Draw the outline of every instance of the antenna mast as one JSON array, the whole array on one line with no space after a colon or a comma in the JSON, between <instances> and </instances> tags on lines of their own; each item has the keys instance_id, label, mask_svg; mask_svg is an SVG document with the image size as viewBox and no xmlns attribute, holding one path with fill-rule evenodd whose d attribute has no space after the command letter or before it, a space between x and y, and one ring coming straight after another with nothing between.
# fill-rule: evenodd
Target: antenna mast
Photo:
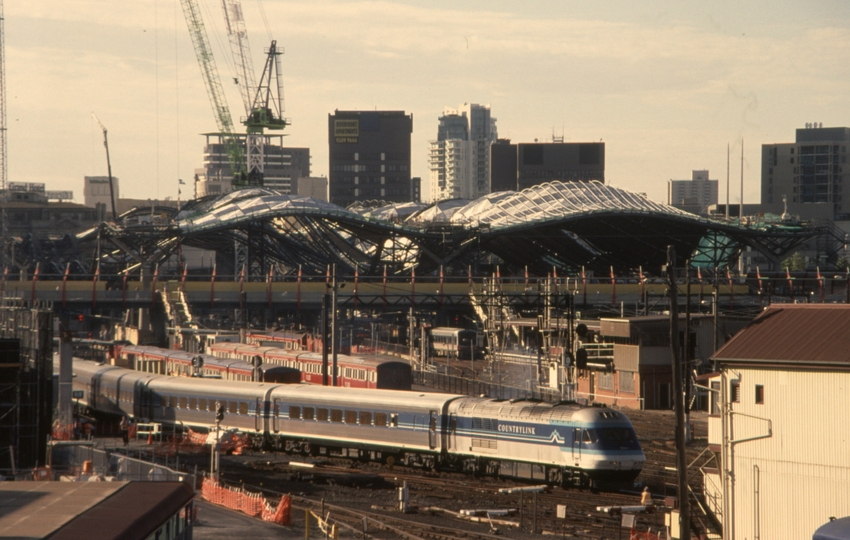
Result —
<instances>
[{"instance_id":1,"label":"antenna mast","mask_svg":"<svg viewBox=\"0 0 850 540\"><path fill-rule=\"evenodd\" d=\"M2 236L2 249L0 249L0 266L6 267L6 251L8 247L8 236L6 208L8 199L7 170L7 142L6 135L7 131L6 114L6 88L5 65L5 34L3 4L3 0L0 0L0 191L2 191L0 205L2 209L0 217L0 236Z\"/></svg>"}]
</instances>

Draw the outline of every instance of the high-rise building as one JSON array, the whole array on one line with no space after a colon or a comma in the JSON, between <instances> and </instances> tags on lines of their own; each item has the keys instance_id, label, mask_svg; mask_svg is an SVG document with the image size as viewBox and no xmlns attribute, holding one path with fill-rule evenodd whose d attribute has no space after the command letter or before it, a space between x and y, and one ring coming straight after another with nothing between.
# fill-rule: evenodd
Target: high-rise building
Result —
<instances>
[{"instance_id":1,"label":"high-rise building","mask_svg":"<svg viewBox=\"0 0 850 540\"><path fill-rule=\"evenodd\" d=\"M490 146L497 138L496 119L491 117L489 105L482 105L466 103L456 109L445 108L443 116L439 117L437 140L430 141L430 193L432 202L457 198L474 199L490 193Z\"/></svg>"},{"instance_id":2,"label":"high-rise building","mask_svg":"<svg viewBox=\"0 0 850 540\"><path fill-rule=\"evenodd\" d=\"M305 196L319 200L328 201L327 191L328 187L328 181L326 177L300 177L297 182L297 195Z\"/></svg>"},{"instance_id":3,"label":"high-rise building","mask_svg":"<svg viewBox=\"0 0 850 540\"><path fill-rule=\"evenodd\" d=\"M491 149L491 179L492 191L522 190L532 186L552 181L587 181L596 180L604 183L605 157L605 143L566 143L560 142L511 144L509 140L504 139L496 142Z\"/></svg>"},{"instance_id":4,"label":"high-rise building","mask_svg":"<svg viewBox=\"0 0 850 540\"><path fill-rule=\"evenodd\" d=\"M263 186L286 194L294 193L298 177L310 177L310 148L292 148L283 146L283 136L267 135L263 150L264 166ZM219 195L232 192L232 171L222 133L205 133L206 140L203 157L203 167L195 169L195 198L209 195ZM244 150L246 136L242 133L235 135ZM274 140L279 144L270 144Z\"/></svg>"},{"instance_id":5,"label":"high-rise building","mask_svg":"<svg viewBox=\"0 0 850 540\"><path fill-rule=\"evenodd\" d=\"M411 177L411 202L421 202L421 177Z\"/></svg>"},{"instance_id":6,"label":"high-rise building","mask_svg":"<svg viewBox=\"0 0 850 540\"><path fill-rule=\"evenodd\" d=\"M329 195L331 203L346 207L355 201L378 200L390 202L409 202L411 194L410 151L413 118L402 111L336 111L328 119L329 161Z\"/></svg>"},{"instance_id":7,"label":"high-rise building","mask_svg":"<svg viewBox=\"0 0 850 540\"><path fill-rule=\"evenodd\" d=\"M718 180L709 180L709 170L693 170L691 180L668 180L668 204L693 213L704 215L708 214L708 207L718 203Z\"/></svg>"},{"instance_id":8,"label":"high-rise building","mask_svg":"<svg viewBox=\"0 0 850 540\"><path fill-rule=\"evenodd\" d=\"M843 168L847 162L847 149L850 144L850 127L823 128L821 123L814 123L796 131L796 141L792 143L768 144L762 145L761 202L764 211L780 214L786 211L803 219L816 218L832 219L835 214L847 214L850 210L850 205L843 204Z\"/></svg>"},{"instance_id":9,"label":"high-rise building","mask_svg":"<svg viewBox=\"0 0 850 540\"><path fill-rule=\"evenodd\" d=\"M119 179L113 175L112 180L112 187L110 191L109 176L84 176L84 206L95 207L99 203L104 204L110 210L114 192L114 200L117 202L120 197L120 186Z\"/></svg>"}]
</instances>

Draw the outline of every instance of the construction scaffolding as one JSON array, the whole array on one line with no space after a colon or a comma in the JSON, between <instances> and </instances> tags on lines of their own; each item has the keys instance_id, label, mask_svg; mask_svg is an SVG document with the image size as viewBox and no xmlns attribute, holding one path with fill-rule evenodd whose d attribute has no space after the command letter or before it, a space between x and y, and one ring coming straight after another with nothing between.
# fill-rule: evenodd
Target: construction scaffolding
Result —
<instances>
[{"instance_id":1,"label":"construction scaffolding","mask_svg":"<svg viewBox=\"0 0 850 540\"><path fill-rule=\"evenodd\" d=\"M46 464L46 446L52 425L53 403L52 306L37 304L33 306L4 299L0 308L0 474L10 472L14 476L20 469L31 469Z\"/></svg>"}]
</instances>

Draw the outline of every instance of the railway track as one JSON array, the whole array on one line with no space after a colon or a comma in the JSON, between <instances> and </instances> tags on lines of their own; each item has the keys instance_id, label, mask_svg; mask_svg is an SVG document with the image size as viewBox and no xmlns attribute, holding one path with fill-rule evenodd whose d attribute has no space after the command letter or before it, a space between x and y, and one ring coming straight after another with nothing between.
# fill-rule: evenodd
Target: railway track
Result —
<instances>
[{"instance_id":1,"label":"railway track","mask_svg":"<svg viewBox=\"0 0 850 540\"><path fill-rule=\"evenodd\" d=\"M648 460L636 484L620 492L551 488L539 493L499 493L502 488L529 487L530 483L501 478L472 476L460 473L426 471L404 467L391 468L375 463L333 458L297 464L302 458L288 455L252 452L240 457L222 457L223 481L273 494L289 493L293 497L295 529L303 530L306 508L320 515L322 503L345 537L363 537L364 519L368 538L396 538L448 540L494 538L494 526L502 538L526 539L545 533L586 539L617 538L628 533L621 529L621 517L597 511L598 506L637 506L642 485L649 485L659 506L664 502L665 487L676 484L676 465L674 415L665 411L628 411ZM687 448L688 462L695 460L706 447L707 424L705 414L693 415L695 440ZM474 524L459 515L460 510L471 509L512 510L514 514L491 526L485 518ZM639 530L660 530L664 522L663 508L653 512L636 514L636 525ZM407 482L411 515L398 512L398 487ZM698 493L702 490L699 474L692 474L691 488ZM565 508L566 519L556 517L559 504Z\"/></svg>"},{"instance_id":2,"label":"railway track","mask_svg":"<svg viewBox=\"0 0 850 540\"><path fill-rule=\"evenodd\" d=\"M504 538L527 538L536 533L566 534L579 538L616 538L620 532L620 518L596 511L596 506L634 506L638 500L638 494L598 493L582 490L566 490L552 488L540 493L500 493L499 489L529 486L525 484L492 478L467 479L433 478L411 474L398 475L391 472L377 473L390 485L397 488L407 481L411 514L402 517L398 509L396 490L376 489L377 493L336 486L315 492L326 497L323 508L331 510L331 521L341 521L351 531L361 531L364 518L376 528L399 537L400 532L412 538L492 538L495 530ZM459 511L472 509L511 510L512 516L493 518L493 524L485 517L472 524ZM320 514L320 501L300 495L293 495L293 504ZM637 522L640 528L658 527L664 517L660 514L639 515ZM326 473L353 474L345 467L324 466L320 469ZM565 506L565 519L556 518L557 505ZM365 471L354 474L373 475Z\"/></svg>"}]
</instances>

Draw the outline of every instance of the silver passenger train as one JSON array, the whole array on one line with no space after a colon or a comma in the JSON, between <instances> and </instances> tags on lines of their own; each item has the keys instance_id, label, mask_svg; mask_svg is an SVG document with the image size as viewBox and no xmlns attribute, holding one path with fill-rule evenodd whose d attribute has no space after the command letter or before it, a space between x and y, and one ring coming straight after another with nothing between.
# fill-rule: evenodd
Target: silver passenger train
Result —
<instances>
[{"instance_id":1,"label":"silver passenger train","mask_svg":"<svg viewBox=\"0 0 850 540\"><path fill-rule=\"evenodd\" d=\"M205 430L213 426L219 405L225 410L222 429L237 429L249 435L255 445L270 444L281 450L308 455L340 456L436 469L443 468L486 474L527 478L554 484L589 485L603 481L632 482L639 474L646 459L629 419L619 411L603 408L521 401L515 402L450 394L209 380L149 374L75 359L73 389L85 392L80 405L96 411Z\"/></svg>"}]
</instances>

